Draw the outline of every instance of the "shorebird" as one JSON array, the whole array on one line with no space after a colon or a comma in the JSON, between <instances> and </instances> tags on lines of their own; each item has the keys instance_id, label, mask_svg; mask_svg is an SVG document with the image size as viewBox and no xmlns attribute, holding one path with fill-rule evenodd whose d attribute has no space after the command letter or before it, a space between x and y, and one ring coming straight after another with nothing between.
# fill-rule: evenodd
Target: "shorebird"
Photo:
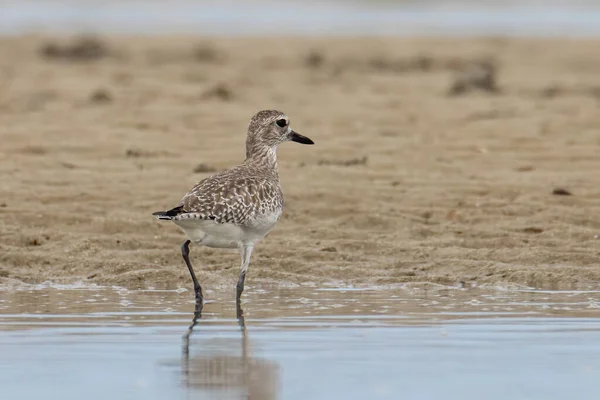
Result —
<instances>
[{"instance_id":1,"label":"shorebird","mask_svg":"<svg viewBox=\"0 0 600 400\"><path fill-rule=\"evenodd\" d=\"M252 251L256 244L265 237L277 222L282 214L284 201L278 173L276 151L280 143L292 141L304 144L315 144L312 140L292 130L289 119L284 113L274 110L263 110L253 116L248 126L246 142L246 158L243 163L200 181L186 194L177 206L167 211L160 211L152 214L160 220L171 220L185 233L186 240L181 247L182 256L193 280L196 302L202 305L203 297L201 286L196 277L189 256L189 243L215 248L239 249L241 256L241 271L236 287L236 301L240 301Z\"/></svg>"}]
</instances>

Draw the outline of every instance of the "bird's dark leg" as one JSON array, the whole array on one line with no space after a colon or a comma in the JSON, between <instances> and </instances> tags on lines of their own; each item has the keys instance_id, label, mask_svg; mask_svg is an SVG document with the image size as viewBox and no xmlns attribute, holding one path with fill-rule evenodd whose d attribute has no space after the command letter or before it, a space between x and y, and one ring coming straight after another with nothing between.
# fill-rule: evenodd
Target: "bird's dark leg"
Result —
<instances>
[{"instance_id":1,"label":"bird's dark leg","mask_svg":"<svg viewBox=\"0 0 600 400\"><path fill-rule=\"evenodd\" d=\"M189 248L190 240L186 240L182 245L181 248L183 258L188 268L193 281L195 294L196 303L202 304L203 300L202 290L200 285L196 277L192 266L189 257Z\"/></svg>"},{"instance_id":2,"label":"bird's dark leg","mask_svg":"<svg viewBox=\"0 0 600 400\"><path fill-rule=\"evenodd\" d=\"M246 271L241 272L241 273L236 286L236 301L238 305L241 300L241 296L244 289L244 284L246 275Z\"/></svg>"},{"instance_id":3,"label":"bird's dark leg","mask_svg":"<svg viewBox=\"0 0 600 400\"><path fill-rule=\"evenodd\" d=\"M240 302L236 302L236 315L238 322L238 324L242 332L246 331L245 330L245 319L243 310L241 306Z\"/></svg>"},{"instance_id":4,"label":"bird's dark leg","mask_svg":"<svg viewBox=\"0 0 600 400\"><path fill-rule=\"evenodd\" d=\"M241 300L241 296L244 289L244 286L246 274L250 260L250 257L254 246L245 246L241 248L241 256L242 260L240 276L237 283L236 288L236 301L238 304Z\"/></svg>"}]
</instances>

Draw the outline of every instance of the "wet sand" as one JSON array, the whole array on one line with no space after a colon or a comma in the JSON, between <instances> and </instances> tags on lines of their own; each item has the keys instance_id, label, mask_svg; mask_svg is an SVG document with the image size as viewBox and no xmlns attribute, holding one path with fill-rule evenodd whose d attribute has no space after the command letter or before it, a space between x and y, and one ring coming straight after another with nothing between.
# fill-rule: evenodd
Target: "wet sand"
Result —
<instances>
[{"instance_id":1,"label":"wet sand","mask_svg":"<svg viewBox=\"0 0 600 400\"><path fill-rule=\"evenodd\" d=\"M256 248L247 280L247 286L304 284L379 285L428 282L447 285L518 285L554 289L593 287L599 279L600 189L600 59L597 40L439 39L205 39L178 37L136 38L113 37L78 48L63 48L73 40L23 37L0 39L0 283L5 287L46 281L163 288L190 287L189 277L178 250L184 237L175 226L152 220L151 212L174 206L193 184L213 170L220 170L242 161L245 130L250 116L260 109L276 108L287 112L295 129L315 140L316 146L282 145L279 151L280 172L287 203L283 218L267 239ZM235 252L193 248L192 255L200 279L208 288L233 287L238 275L239 255ZM449 95L457 77L466 89ZM491 63L496 65L495 75L484 68Z\"/></svg>"},{"instance_id":2,"label":"wet sand","mask_svg":"<svg viewBox=\"0 0 600 400\"><path fill-rule=\"evenodd\" d=\"M597 398L600 347L599 292L497 291L456 289L350 290L306 288L248 291L239 320L230 293L212 292L214 300L205 305L202 313L193 321L188 293L172 291L132 291L122 288L81 288L26 285L17 290L0 292L0 386L8 398L31 399L49 396L66 400L83 398L210 399L397 399L402 396L417 399L565 399L577 392L580 399Z\"/></svg>"}]
</instances>

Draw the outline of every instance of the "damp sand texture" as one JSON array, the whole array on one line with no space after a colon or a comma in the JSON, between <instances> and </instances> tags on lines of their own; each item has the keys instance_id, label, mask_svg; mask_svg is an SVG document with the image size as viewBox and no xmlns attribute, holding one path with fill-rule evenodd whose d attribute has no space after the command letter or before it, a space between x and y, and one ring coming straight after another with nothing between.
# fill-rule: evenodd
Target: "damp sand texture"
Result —
<instances>
[{"instance_id":1,"label":"damp sand texture","mask_svg":"<svg viewBox=\"0 0 600 400\"><path fill-rule=\"evenodd\" d=\"M295 130L314 139L316 146L282 145L278 151L280 175L287 202L281 222L255 250L247 282L249 287L265 283L395 284L409 282L431 282L449 285L523 285L551 289L591 287L600 277L600 111L600 61L595 40L441 39L209 39L181 37L136 38L118 37L79 42L71 38L14 37L0 40L0 279L3 284L80 281L129 287L192 288L178 248L184 239L177 227L157 222L150 213L174 205L198 180L243 161L247 120L259 109L277 108L289 115ZM208 288L234 287L239 271L239 254L231 251L192 248L192 259L201 282Z\"/></svg>"}]
</instances>

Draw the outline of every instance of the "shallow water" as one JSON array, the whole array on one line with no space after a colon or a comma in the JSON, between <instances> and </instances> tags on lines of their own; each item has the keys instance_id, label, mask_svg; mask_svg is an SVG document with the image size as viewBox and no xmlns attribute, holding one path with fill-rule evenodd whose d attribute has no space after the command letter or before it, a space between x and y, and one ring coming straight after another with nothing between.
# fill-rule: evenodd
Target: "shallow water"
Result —
<instances>
[{"instance_id":1,"label":"shallow water","mask_svg":"<svg viewBox=\"0 0 600 400\"><path fill-rule=\"evenodd\" d=\"M566 399L597 399L600 394L600 292L551 292L446 288L442 287L355 290L323 288L267 289L250 291L246 294L240 319L230 293L207 292L209 300L191 328L195 315L189 292L157 291L130 291L119 288L86 288L74 289L39 286L0 292L0 386L3 399L224 399Z\"/></svg>"}]
</instances>

